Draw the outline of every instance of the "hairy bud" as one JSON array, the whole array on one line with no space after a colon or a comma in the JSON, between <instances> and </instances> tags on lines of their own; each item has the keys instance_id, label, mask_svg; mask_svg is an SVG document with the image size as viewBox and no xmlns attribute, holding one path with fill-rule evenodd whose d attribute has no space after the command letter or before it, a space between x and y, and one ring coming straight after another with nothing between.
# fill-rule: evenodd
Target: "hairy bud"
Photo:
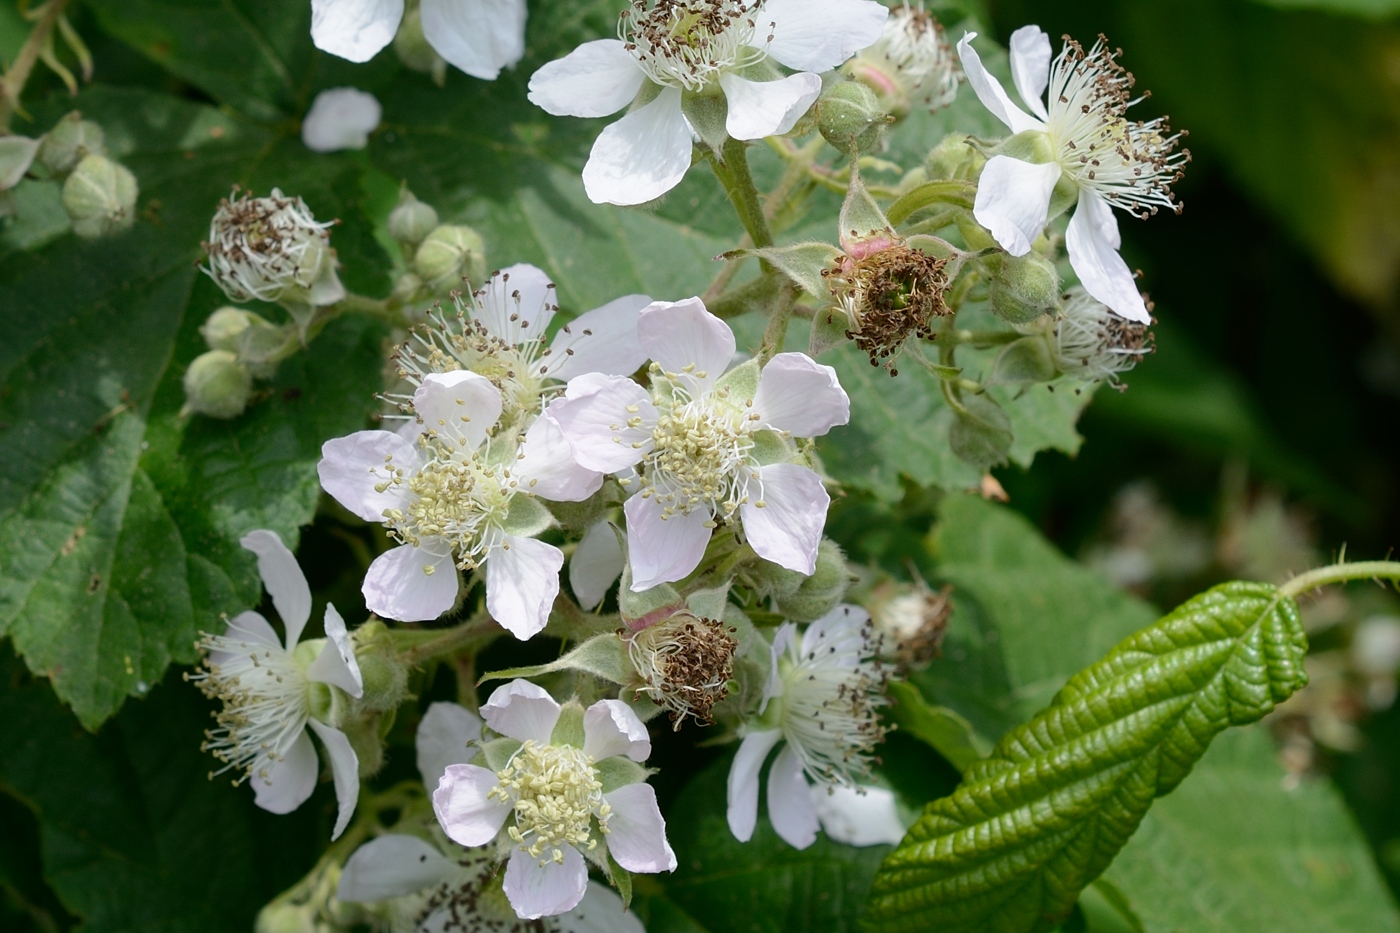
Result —
<instances>
[{"instance_id":1,"label":"hairy bud","mask_svg":"<svg viewBox=\"0 0 1400 933\"><path fill-rule=\"evenodd\" d=\"M419 200L405 188L402 192L397 206L390 213L387 223L390 234L401 243L416 246L439 226L437 211L429 205Z\"/></svg>"},{"instance_id":2,"label":"hairy bud","mask_svg":"<svg viewBox=\"0 0 1400 933\"><path fill-rule=\"evenodd\" d=\"M711 724L713 706L727 697L738 643L732 636L733 631L717 620L702 618L686 609L634 633L624 629L618 635L626 642L629 657L643 684L635 690L638 696L645 695L668 712L674 729L678 732L687 716L702 724Z\"/></svg>"},{"instance_id":3,"label":"hairy bud","mask_svg":"<svg viewBox=\"0 0 1400 933\"><path fill-rule=\"evenodd\" d=\"M46 134L38 151L37 160L51 175L60 176L68 174L88 155L105 155L104 133L100 125L91 121L83 120L78 112L74 111L66 115Z\"/></svg>"},{"instance_id":4,"label":"hairy bud","mask_svg":"<svg viewBox=\"0 0 1400 933\"><path fill-rule=\"evenodd\" d=\"M834 541L824 538L820 543L814 574L805 578L793 593L777 597L776 602L778 610L785 618L798 622L812 622L832 611L843 599L852 579L852 575L841 549Z\"/></svg>"},{"instance_id":5,"label":"hairy bud","mask_svg":"<svg viewBox=\"0 0 1400 933\"><path fill-rule=\"evenodd\" d=\"M237 353L242 335L249 328L253 314L242 309L230 306L225 306L214 311L199 329L208 347L212 350L222 350Z\"/></svg>"},{"instance_id":6,"label":"hairy bud","mask_svg":"<svg viewBox=\"0 0 1400 933\"><path fill-rule=\"evenodd\" d=\"M856 81L837 81L825 89L815 105L819 131L832 146L844 152L870 152L879 146L885 126L891 121L875 93L866 85Z\"/></svg>"},{"instance_id":7,"label":"hairy bud","mask_svg":"<svg viewBox=\"0 0 1400 933\"><path fill-rule=\"evenodd\" d=\"M329 229L334 222L318 222L300 197L286 197L275 187L267 198L234 197L222 200L210 226L209 241L204 243L209 265L203 268L232 301L291 302L316 306L335 303L346 294L335 273L335 255L329 244Z\"/></svg>"},{"instance_id":8,"label":"hairy bud","mask_svg":"<svg viewBox=\"0 0 1400 933\"><path fill-rule=\"evenodd\" d=\"M95 239L121 232L131 227L135 218L134 211L138 195L138 186L134 175L123 166L102 155L88 155L80 161L64 183L62 194L63 205L73 223L74 233L85 239Z\"/></svg>"},{"instance_id":9,"label":"hairy bud","mask_svg":"<svg viewBox=\"0 0 1400 933\"><path fill-rule=\"evenodd\" d=\"M463 279L473 283L482 283L487 275L484 240L473 228L462 225L442 225L431 231L418 247L413 260L413 268L434 293L461 287Z\"/></svg>"},{"instance_id":10,"label":"hairy bud","mask_svg":"<svg viewBox=\"0 0 1400 933\"><path fill-rule=\"evenodd\" d=\"M252 375L233 353L226 350L211 350L194 359L186 372L183 383L186 395L185 413L195 413L221 419L234 418L243 412L252 393Z\"/></svg>"},{"instance_id":11,"label":"hairy bud","mask_svg":"<svg viewBox=\"0 0 1400 933\"><path fill-rule=\"evenodd\" d=\"M1008 254L995 254L986 258L987 267L992 273L989 292L989 301L992 311L1003 320L1013 324L1024 324L1060 309L1060 277L1053 263L1043 255L1033 251L1023 256L1015 257Z\"/></svg>"}]
</instances>

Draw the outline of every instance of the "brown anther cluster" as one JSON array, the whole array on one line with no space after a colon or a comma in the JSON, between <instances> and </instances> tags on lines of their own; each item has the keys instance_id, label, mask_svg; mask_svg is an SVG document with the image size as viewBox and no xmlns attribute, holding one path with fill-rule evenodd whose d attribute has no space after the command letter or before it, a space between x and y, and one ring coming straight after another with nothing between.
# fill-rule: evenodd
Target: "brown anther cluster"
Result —
<instances>
[{"instance_id":1,"label":"brown anther cluster","mask_svg":"<svg viewBox=\"0 0 1400 933\"><path fill-rule=\"evenodd\" d=\"M838 305L846 311L851 323L845 335L868 355L872 366L883 366L896 377L895 357L910 337L934 339L933 320L951 313L944 299L949 280L944 269L946 261L896 242L888 247L858 259L844 256L835 267L823 271Z\"/></svg>"},{"instance_id":2,"label":"brown anther cluster","mask_svg":"<svg viewBox=\"0 0 1400 933\"><path fill-rule=\"evenodd\" d=\"M711 724L713 707L728 696L728 683L733 675L733 659L739 643L732 637L733 630L716 620L703 618L685 610L662 622L635 633L624 630L619 633L626 643L635 668L645 685L636 689L636 695L646 695L669 713L674 730L679 731L687 716L702 724Z\"/></svg>"}]
</instances>

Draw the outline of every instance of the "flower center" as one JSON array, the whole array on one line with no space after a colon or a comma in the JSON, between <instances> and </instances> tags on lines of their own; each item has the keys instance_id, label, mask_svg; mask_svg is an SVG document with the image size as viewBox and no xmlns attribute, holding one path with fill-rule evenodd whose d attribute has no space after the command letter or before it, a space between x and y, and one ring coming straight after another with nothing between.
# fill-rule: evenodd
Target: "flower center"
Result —
<instances>
[{"instance_id":1,"label":"flower center","mask_svg":"<svg viewBox=\"0 0 1400 933\"><path fill-rule=\"evenodd\" d=\"M423 538L441 537L448 539L457 554L459 568L473 571L491 550L500 545L511 500L518 485L509 470L489 463L490 441L477 450L469 450L445 437L424 435L419 442L423 453L431 457L417 472L407 476L400 470L393 471L390 479L378 486L382 490L393 484L405 486L412 495L412 502L404 509L386 510L389 527L405 543L421 546Z\"/></svg>"},{"instance_id":2,"label":"flower center","mask_svg":"<svg viewBox=\"0 0 1400 933\"><path fill-rule=\"evenodd\" d=\"M742 68L765 59L767 52L753 43L760 23L754 12L762 5L761 0L655 0L649 8L647 0L633 0L632 9L624 11L619 22L619 35L650 80L660 85L698 91L713 83L723 72Z\"/></svg>"},{"instance_id":3,"label":"flower center","mask_svg":"<svg viewBox=\"0 0 1400 933\"><path fill-rule=\"evenodd\" d=\"M549 357L549 349L543 346L542 332L515 346L492 334L478 321L466 314L464 306L459 311L455 322L450 323L440 311L431 314L427 325L415 329L410 340L396 351L394 359L398 364L400 377L419 387L428 374L467 370L485 377L502 393L503 421L509 422L518 414L538 410L548 377L542 362ZM407 409L410 399L393 395L401 408Z\"/></svg>"},{"instance_id":4,"label":"flower center","mask_svg":"<svg viewBox=\"0 0 1400 933\"><path fill-rule=\"evenodd\" d=\"M1062 316L1056 321L1055 352L1059 366L1067 375L1092 381L1104 380L1116 388L1122 388L1116 376L1130 370L1148 354L1154 352L1154 338L1148 326L1125 319L1110 311L1081 288L1076 287L1067 294Z\"/></svg>"},{"instance_id":5,"label":"flower center","mask_svg":"<svg viewBox=\"0 0 1400 933\"><path fill-rule=\"evenodd\" d=\"M562 862L564 855L561 847L567 845L590 851L598 844L592 833L592 821L596 818L601 833L607 834L612 807L604 800L592 757L572 746L541 745L527 740L504 769L497 773L498 785L488 792L488 798L498 799L512 806L516 825L507 828L511 839L532 856L547 861Z\"/></svg>"},{"instance_id":6,"label":"flower center","mask_svg":"<svg viewBox=\"0 0 1400 933\"><path fill-rule=\"evenodd\" d=\"M686 610L626 638L630 659L645 685L636 692L646 694L661 707L668 710L675 730L679 731L687 715L704 724L712 723L711 713L713 706L728 695L728 683L733 675L733 656L738 645L724 625L716 620L701 618Z\"/></svg>"},{"instance_id":7,"label":"flower center","mask_svg":"<svg viewBox=\"0 0 1400 933\"><path fill-rule=\"evenodd\" d=\"M944 298L947 287L946 261L896 243L858 258L843 258L835 267L824 272L838 305L845 311L853 326L846 333L869 358L872 366L885 365L893 376L898 374L892 359L911 336L933 339L932 319L950 313Z\"/></svg>"},{"instance_id":8,"label":"flower center","mask_svg":"<svg viewBox=\"0 0 1400 933\"><path fill-rule=\"evenodd\" d=\"M643 461L644 482L642 496L654 496L663 507L663 518L679 513L686 516L699 507L728 518L747 500L749 451L754 446L746 413L727 402L728 392L719 388L708 396L692 400L676 381L654 364L651 370L653 385L664 387L656 401L660 414L652 433L654 446Z\"/></svg>"},{"instance_id":9,"label":"flower center","mask_svg":"<svg viewBox=\"0 0 1400 933\"><path fill-rule=\"evenodd\" d=\"M287 198L274 191L272 196L264 198L238 197L223 200L211 224L211 240L203 245L209 257L210 272L223 286L233 288L232 298L276 301L290 285L311 286L319 269L319 261L311 261L308 252L322 250L330 224L317 222L299 198Z\"/></svg>"}]
</instances>

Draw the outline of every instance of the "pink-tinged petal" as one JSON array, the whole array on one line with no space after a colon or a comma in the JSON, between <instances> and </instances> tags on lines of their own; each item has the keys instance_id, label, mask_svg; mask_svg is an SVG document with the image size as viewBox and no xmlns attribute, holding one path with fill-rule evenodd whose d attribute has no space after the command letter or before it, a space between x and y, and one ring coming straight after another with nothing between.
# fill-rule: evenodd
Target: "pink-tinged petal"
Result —
<instances>
[{"instance_id":1,"label":"pink-tinged petal","mask_svg":"<svg viewBox=\"0 0 1400 933\"><path fill-rule=\"evenodd\" d=\"M525 0L422 0L421 9L423 33L428 42L441 57L468 75L485 80L494 80L502 68L513 66L523 57L527 10Z\"/></svg>"},{"instance_id":2,"label":"pink-tinged petal","mask_svg":"<svg viewBox=\"0 0 1400 933\"><path fill-rule=\"evenodd\" d=\"M333 605L327 604L324 622L326 642L318 656L306 670L307 679L314 681L334 685L353 697L360 698L363 694L363 679L344 620Z\"/></svg>"},{"instance_id":3,"label":"pink-tinged petal","mask_svg":"<svg viewBox=\"0 0 1400 933\"><path fill-rule=\"evenodd\" d=\"M1107 200L1084 188L1080 193L1075 212L1068 225L1066 236L1066 245L1071 265L1086 291L1121 317L1147 325L1151 320L1133 274L1116 249L1119 239L1116 219Z\"/></svg>"},{"instance_id":4,"label":"pink-tinged petal","mask_svg":"<svg viewBox=\"0 0 1400 933\"><path fill-rule=\"evenodd\" d=\"M894 794L887 789L879 787L855 787L814 785L810 787L811 799L824 832L835 841L851 846L898 845L907 831L899 817Z\"/></svg>"},{"instance_id":5,"label":"pink-tinged petal","mask_svg":"<svg viewBox=\"0 0 1400 933\"><path fill-rule=\"evenodd\" d=\"M360 846L346 862L336 892L336 898L343 902L370 903L404 896L445 882L457 874L457 864L428 842L415 836L392 833L380 836Z\"/></svg>"},{"instance_id":6,"label":"pink-tinged petal","mask_svg":"<svg viewBox=\"0 0 1400 933\"><path fill-rule=\"evenodd\" d=\"M401 545L379 555L371 565L362 584L362 590L368 609L382 617L399 621L432 621L451 609L456 602L460 580L449 547L443 539L427 539L422 546Z\"/></svg>"},{"instance_id":7,"label":"pink-tinged petal","mask_svg":"<svg viewBox=\"0 0 1400 933\"><path fill-rule=\"evenodd\" d=\"M544 861L517 847L508 862L503 882L503 890L516 913L521 919L533 919L560 914L575 908L583 898L587 888L587 865L581 854L570 845L561 847L563 862Z\"/></svg>"},{"instance_id":8,"label":"pink-tinged petal","mask_svg":"<svg viewBox=\"0 0 1400 933\"><path fill-rule=\"evenodd\" d=\"M559 717L561 707L544 689L528 681L517 679L496 689L481 710L482 717L490 728L499 733L522 742L532 740L541 745L550 743L552 734Z\"/></svg>"},{"instance_id":9,"label":"pink-tinged petal","mask_svg":"<svg viewBox=\"0 0 1400 933\"><path fill-rule=\"evenodd\" d=\"M413 407L423 422L425 430L456 440L469 452L479 448L503 411L500 391L487 378L469 371L459 370L454 372L429 374L414 393Z\"/></svg>"},{"instance_id":10,"label":"pink-tinged petal","mask_svg":"<svg viewBox=\"0 0 1400 933\"><path fill-rule=\"evenodd\" d=\"M652 447L652 431L658 419L657 411L646 390L626 377L593 373L579 376L570 381L563 397L550 402L549 412L564 434L578 463L585 468L606 474L615 473L635 465Z\"/></svg>"},{"instance_id":11,"label":"pink-tinged petal","mask_svg":"<svg viewBox=\"0 0 1400 933\"><path fill-rule=\"evenodd\" d=\"M544 628L559 590L559 573L564 561L563 553L555 546L531 538L509 535L503 539L501 547L493 550L486 562L486 579L487 609L494 620L520 640L526 640Z\"/></svg>"},{"instance_id":12,"label":"pink-tinged petal","mask_svg":"<svg viewBox=\"0 0 1400 933\"><path fill-rule=\"evenodd\" d=\"M366 62L394 38L403 14L404 0L312 0L312 39L317 48L353 62Z\"/></svg>"},{"instance_id":13,"label":"pink-tinged petal","mask_svg":"<svg viewBox=\"0 0 1400 933\"><path fill-rule=\"evenodd\" d=\"M1049 36L1036 25L1028 25L1017 29L1011 34L1009 43L1010 63L1014 83L1023 101L1033 114L1043 121L1049 120L1043 98L1048 82L1052 51Z\"/></svg>"},{"instance_id":14,"label":"pink-tinged petal","mask_svg":"<svg viewBox=\"0 0 1400 933\"><path fill-rule=\"evenodd\" d=\"M317 467L322 488L352 513L369 522L383 522L385 510L402 509L410 499L405 486L388 482L394 470L403 470L406 477L418 471L420 461L412 441L395 432L378 430L357 432L348 436L326 441L322 447L322 458ZM387 484L382 491L377 488L380 484Z\"/></svg>"},{"instance_id":15,"label":"pink-tinged petal","mask_svg":"<svg viewBox=\"0 0 1400 933\"><path fill-rule=\"evenodd\" d=\"M578 502L587 499L601 488L604 474L583 467L576 461L571 447L562 430L547 409L531 425L523 439L512 474L518 478L521 489L545 499L563 502Z\"/></svg>"},{"instance_id":16,"label":"pink-tinged petal","mask_svg":"<svg viewBox=\"0 0 1400 933\"><path fill-rule=\"evenodd\" d=\"M583 751L597 761L612 757L624 755L635 762L644 762L651 754L651 744L648 731L636 713L622 701L604 699L592 704L584 713L584 727L585 741Z\"/></svg>"},{"instance_id":17,"label":"pink-tinged petal","mask_svg":"<svg viewBox=\"0 0 1400 933\"><path fill-rule=\"evenodd\" d=\"M438 785L448 765L467 763L475 754L469 746L482 738L482 720L474 713L459 704L439 701L429 706L417 728L415 745L417 765L426 788L431 795Z\"/></svg>"},{"instance_id":18,"label":"pink-tinged petal","mask_svg":"<svg viewBox=\"0 0 1400 933\"><path fill-rule=\"evenodd\" d=\"M762 558L791 570L810 575L815 571L817 553L830 499L817 474L808 468L796 464L778 463L758 468L759 482L749 484L749 499L740 509L743 531L754 551Z\"/></svg>"},{"instance_id":19,"label":"pink-tinged petal","mask_svg":"<svg viewBox=\"0 0 1400 933\"><path fill-rule=\"evenodd\" d=\"M627 500L624 507L627 522L628 552L632 574L631 591L642 592L661 584L679 581L691 573L699 564L712 533L710 513L702 508L687 514L675 513L663 518L663 510L654 497L637 495Z\"/></svg>"},{"instance_id":20,"label":"pink-tinged petal","mask_svg":"<svg viewBox=\"0 0 1400 933\"><path fill-rule=\"evenodd\" d=\"M736 343L732 329L725 322L709 312L699 297L694 297L676 302L655 301L640 313L638 332L643 350L668 373L679 373L694 397L708 392L720 378L734 356Z\"/></svg>"},{"instance_id":21,"label":"pink-tinged petal","mask_svg":"<svg viewBox=\"0 0 1400 933\"><path fill-rule=\"evenodd\" d=\"M380 124L382 109L375 96L350 87L327 89L319 93L303 121L301 134L304 145L316 152L328 152L363 149L368 144L368 137Z\"/></svg>"},{"instance_id":22,"label":"pink-tinged petal","mask_svg":"<svg viewBox=\"0 0 1400 933\"><path fill-rule=\"evenodd\" d=\"M657 803L654 789L646 783L634 783L622 787L603 796L612 809L607 842L609 852L619 865L630 872L651 873L676 870L677 859L666 837L665 822Z\"/></svg>"},{"instance_id":23,"label":"pink-tinged petal","mask_svg":"<svg viewBox=\"0 0 1400 933\"><path fill-rule=\"evenodd\" d=\"M1044 130L1044 123L1027 114L1012 102L998 79L988 72L971 43L978 33L971 32L964 35L957 46L964 73L979 99L988 110L1014 133L1030 130Z\"/></svg>"},{"instance_id":24,"label":"pink-tinged petal","mask_svg":"<svg viewBox=\"0 0 1400 933\"><path fill-rule=\"evenodd\" d=\"M774 729L748 733L742 741L737 751L728 776L727 789L727 821L732 833L739 842L747 842L752 836L757 820L759 792L759 773L769 753L782 737L781 730Z\"/></svg>"},{"instance_id":25,"label":"pink-tinged petal","mask_svg":"<svg viewBox=\"0 0 1400 933\"><path fill-rule=\"evenodd\" d=\"M850 399L840 385L836 372L832 367L818 363L803 353L785 352L773 357L762 370L752 410L759 418L758 424L804 438L823 436L833 427L849 423Z\"/></svg>"},{"instance_id":26,"label":"pink-tinged petal","mask_svg":"<svg viewBox=\"0 0 1400 933\"><path fill-rule=\"evenodd\" d=\"M795 623L789 621L781 624L774 634L770 647L770 668L759 710L760 715L765 714L769 701L783 694L783 684L779 664L781 658L795 641L797 628Z\"/></svg>"},{"instance_id":27,"label":"pink-tinged petal","mask_svg":"<svg viewBox=\"0 0 1400 933\"><path fill-rule=\"evenodd\" d=\"M843 604L837 606L824 616L807 627L801 638L800 654L805 657L818 653L823 656L832 655L853 667L866 649L865 627L870 618L869 612L860 606Z\"/></svg>"},{"instance_id":28,"label":"pink-tinged petal","mask_svg":"<svg viewBox=\"0 0 1400 933\"><path fill-rule=\"evenodd\" d=\"M276 814L285 814L293 811L309 798L316 784L319 770L315 749L310 737L303 729L283 756L265 775L254 773L249 782L254 790L256 806Z\"/></svg>"},{"instance_id":29,"label":"pink-tinged petal","mask_svg":"<svg viewBox=\"0 0 1400 933\"><path fill-rule=\"evenodd\" d=\"M595 203L634 205L654 200L678 185L690 167L692 150L691 130L682 113L680 89L667 87L649 103L629 113L603 130L594 144L582 174L587 195Z\"/></svg>"},{"instance_id":30,"label":"pink-tinged petal","mask_svg":"<svg viewBox=\"0 0 1400 933\"><path fill-rule=\"evenodd\" d=\"M1035 164L999 155L987 161L979 180L974 206L974 217L1011 256L1022 256L1026 254L1047 223L1050 197L1062 171L1057 163Z\"/></svg>"},{"instance_id":31,"label":"pink-tinged petal","mask_svg":"<svg viewBox=\"0 0 1400 933\"><path fill-rule=\"evenodd\" d=\"M609 887L590 880L584 898L578 906L566 913L559 916L556 922L561 933L646 933L645 928L634 912L627 911L620 896Z\"/></svg>"},{"instance_id":32,"label":"pink-tinged petal","mask_svg":"<svg viewBox=\"0 0 1400 933\"><path fill-rule=\"evenodd\" d=\"M884 5L869 0L768 0L755 15L757 22L755 44L765 48L774 59L794 70L820 73L834 69L857 52L871 45L880 38L889 11Z\"/></svg>"},{"instance_id":33,"label":"pink-tinged petal","mask_svg":"<svg viewBox=\"0 0 1400 933\"><path fill-rule=\"evenodd\" d=\"M821 93L822 81L818 75L808 72L792 75L778 80L752 81L726 71L719 80L728 103L726 130L731 137L741 140L756 140L787 133L808 110Z\"/></svg>"},{"instance_id":34,"label":"pink-tinged petal","mask_svg":"<svg viewBox=\"0 0 1400 933\"><path fill-rule=\"evenodd\" d=\"M254 530L240 539L241 546L255 554L261 579L284 625L287 650L292 650L298 642L311 611L311 596L308 583L295 557L276 533L268 530Z\"/></svg>"},{"instance_id":35,"label":"pink-tinged petal","mask_svg":"<svg viewBox=\"0 0 1400 933\"><path fill-rule=\"evenodd\" d=\"M543 338L557 310L557 299L554 285L546 274L535 266L523 263L510 266L494 274L474 299L472 315L489 333L512 346Z\"/></svg>"},{"instance_id":36,"label":"pink-tinged petal","mask_svg":"<svg viewBox=\"0 0 1400 933\"><path fill-rule=\"evenodd\" d=\"M810 795L801 760L791 744L786 744L777 756L768 774L767 799L770 822L780 838L797 849L805 849L814 843L819 825L816 810Z\"/></svg>"},{"instance_id":37,"label":"pink-tinged petal","mask_svg":"<svg viewBox=\"0 0 1400 933\"><path fill-rule=\"evenodd\" d=\"M446 768L432 797L434 812L441 827L449 838L463 846L479 846L488 844L496 838L512 808L498 797L489 796L492 789L499 785L496 773L481 767L467 764L453 764Z\"/></svg>"},{"instance_id":38,"label":"pink-tinged petal","mask_svg":"<svg viewBox=\"0 0 1400 933\"><path fill-rule=\"evenodd\" d=\"M244 658L255 653L261 655L266 648L284 652L283 643L270 624L261 614L250 610L239 614L229 621L223 636L235 644L240 650L229 651L218 649L210 650L209 662L215 666L224 666L238 658Z\"/></svg>"},{"instance_id":39,"label":"pink-tinged petal","mask_svg":"<svg viewBox=\"0 0 1400 933\"><path fill-rule=\"evenodd\" d=\"M632 102L645 83L645 73L620 39L599 39L582 44L563 58L547 63L530 77L528 99L548 113L559 116L602 117L619 111Z\"/></svg>"},{"instance_id":40,"label":"pink-tinged petal","mask_svg":"<svg viewBox=\"0 0 1400 933\"><path fill-rule=\"evenodd\" d=\"M599 373L624 376L632 374L646 362L646 355L641 347L637 327L640 311L652 302L646 295L627 295L583 314L566 324L556 335L551 345L551 353L542 367L553 378L566 381L587 373Z\"/></svg>"},{"instance_id":41,"label":"pink-tinged petal","mask_svg":"<svg viewBox=\"0 0 1400 933\"><path fill-rule=\"evenodd\" d=\"M569 582L581 608L590 611L599 605L620 576L625 564L625 555L617 533L611 523L605 520L592 525L577 545L569 561Z\"/></svg>"},{"instance_id":42,"label":"pink-tinged petal","mask_svg":"<svg viewBox=\"0 0 1400 933\"><path fill-rule=\"evenodd\" d=\"M360 787L358 758L346 735L340 730L311 719L308 724L321 740L329 757L334 786L338 802L338 816L331 837L332 841L338 838L349 824L357 803Z\"/></svg>"}]
</instances>

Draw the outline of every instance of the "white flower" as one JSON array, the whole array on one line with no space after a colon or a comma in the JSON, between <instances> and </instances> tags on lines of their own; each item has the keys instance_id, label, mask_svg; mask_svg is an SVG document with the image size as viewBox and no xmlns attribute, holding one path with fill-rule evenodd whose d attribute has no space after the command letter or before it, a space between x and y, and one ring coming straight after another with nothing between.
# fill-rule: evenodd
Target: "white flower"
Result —
<instances>
[{"instance_id":1,"label":"white flower","mask_svg":"<svg viewBox=\"0 0 1400 933\"><path fill-rule=\"evenodd\" d=\"M875 659L879 648L867 613L857 607L842 605L807 628L798 644L795 626L789 622L779 628L772 644L772 667L758 719L747 725L728 778L728 824L739 841L751 839L757 818L760 771L772 748L783 743L768 775L768 814L777 834L796 848L806 848L814 841L819 819L808 781L824 793L833 786L852 788L869 770L871 753L885 734L877 713L883 702L884 672Z\"/></svg>"},{"instance_id":2,"label":"white flower","mask_svg":"<svg viewBox=\"0 0 1400 933\"><path fill-rule=\"evenodd\" d=\"M318 306L339 302L347 294L336 276L334 251L329 246L329 229L334 222L318 222L300 197L287 198L275 187L267 198L245 196L222 200L211 222L209 241L203 244L209 263L204 270L232 301L242 302L256 300L275 302L286 300Z\"/></svg>"},{"instance_id":3,"label":"white flower","mask_svg":"<svg viewBox=\"0 0 1400 933\"><path fill-rule=\"evenodd\" d=\"M352 149L364 149L368 142L368 135L379 126L382 114L381 106L374 96L350 87L327 89L317 95L302 124L302 140L307 147L317 152L330 152Z\"/></svg>"},{"instance_id":4,"label":"white flower","mask_svg":"<svg viewBox=\"0 0 1400 933\"><path fill-rule=\"evenodd\" d=\"M587 858L604 867L609 856L626 871L648 873L674 870L678 862L665 836L665 823L640 763L647 759L652 747L645 727L629 706L617 700L601 700L584 710L560 707L542 688L517 679L497 689L482 709L482 717L494 731L522 743L498 772L473 764L450 764L433 796L434 810L447 837L464 846L483 846L497 841L509 853L503 891L520 918L531 919L564 913L579 905L587 889ZM582 746L572 743L581 731Z\"/></svg>"},{"instance_id":5,"label":"white flower","mask_svg":"<svg viewBox=\"0 0 1400 933\"><path fill-rule=\"evenodd\" d=\"M309 586L293 555L274 532L259 529L246 535L239 543L257 555L259 572L285 627L285 646L262 614L250 610L231 619L223 636L204 635L199 645L205 656L204 668L186 677L211 698L221 700L225 708L216 715L217 728L209 730L204 748L225 764L218 774L232 769L242 773L235 783L250 780L258 807L277 814L288 813L300 806L312 793L319 773L316 753L306 729L308 725L321 740L330 760L339 809L332 839L343 833L355 808L359 791L358 758L345 734L313 717L313 704L329 706L325 685L333 686L358 699L363 693L363 681L343 619L328 603L323 624L328 638L297 644L312 609Z\"/></svg>"},{"instance_id":6,"label":"white flower","mask_svg":"<svg viewBox=\"0 0 1400 933\"><path fill-rule=\"evenodd\" d=\"M494 81L502 68L513 66L523 57L526 16L526 0L421 0L422 29L429 44L445 60L471 76ZM404 14L404 0L312 0L312 38L318 48L354 62L366 62L393 40Z\"/></svg>"},{"instance_id":7,"label":"white flower","mask_svg":"<svg viewBox=\"0 0 1400 933\"><path fill-rule=\"evenodd\" d=\"M692 129L681 108L684 95L721 93L727 104L726 131L734 139L753 140L789 132L822 91L819 73L831 70L877 39L889 10L869 0L636 0L620 19L619 38L588 41L562 59L546 64L531 77L529 99L551 114L585 117L607 116L635 103L639 105L603 131L594 145L582 177L589 197L596 203L639 204L660 196L678 184L691 164ZM774 78L754 81L753 70L769 58L799 73Z\"/></svg>"},{"instance_id":8,"label":"white flower","mask_svg":"<svg viewBox=\"0 0 1400 933\"><path fill-rule=\"evenodd\" d=\"M919 5L911 7L907 2L892 10L884 25L880 39L857 56L848 67L852 75L871 85L883 99L911 101L930 111L936 111L953 103L962 76L952 46L947 42L942 24Z\"/></svg>"},{"instance_id":9,"label":"white flower","mask_svg":"<svg viewBox=\"0 0 1400 933\"><path fill-rule=\"evenodd\" d=\"M1153 338L1146 325L1118 317L1080 286L1073 286L1066 291L1062 312L1053 322L1054 332L1051 350L1056 366L1063 374L1088 381L1105 381L1116 387L1121 387L1117 375L1129 371L1153 350Z\"/></svg>"},{"instance_id":10,"label":"white flower","mask_svg":"<svg viewBox=\"0 0 1400 933\"><path fill-rule=\"evenodd\" d=\"M637 592L686 577L698 566L716 523L739 520L747 541L761 558L802 573L812 574L830 499L815 471L795 462L765 462L759 457L787 444L786 437L816 437L849 420L849 400L832 369L800 353L779 353L759 371L754 363L722 376L736 349L735 337L727 324L707 311L698 297L678 302L656 302L643 310L637 327L642 347L650 359L650 392L624 377L587 375L574 379L550 410L582 467L614 474L636 468L638 477L623 482L636 491L625 504L632 589Z\"/></svg>"},{"instance_id":11,"label":"white flower","mask_svg":"<svg viewBox=\"0 0 1400 933\"><path fill-rule=\"evenodd\" d=\"M968 80L985 106L1015 134L1027 134L1046 151L1038 163L998 154L987 162L978 185L973 215L1012 256L1025 255L1047 222L1052 192L1063 177L1077 187L1078 203L1065 235L1070 262L1087 291L1121 316L1144 324L1151 320L1130 270L1118 253L1120 237L1112 206L1145 217L1163 207L1180 210L1170 190L1190 152L1176 150L1181 134L1171 135L1163 117L1140 123L1125 118L1126 109L1138 100L1128 97L1133 81L1101 37L1088 52L1070 39L1053 63L1049 37L1036 26L1023 27L1012 34L1010 44L1011 68L1016 87L1030 114L1017 107L970 46L975 33L966 34L957 46ZM1048 87L1048 106L1041 100Z\"/></svg>"},{"instance_id":12,"label":"white flower","mask_svg":"<svg viewBox=\"0 0 1400 933\"><path fill-rule=\"evenodd\" d=\"M894 793L886 788L875 786L810 785L810 795L823 831L832 839L847 845L860 847L883 844L896 845L902 841L906 830L899 816Z\"/></svg>"}]
</instances>

